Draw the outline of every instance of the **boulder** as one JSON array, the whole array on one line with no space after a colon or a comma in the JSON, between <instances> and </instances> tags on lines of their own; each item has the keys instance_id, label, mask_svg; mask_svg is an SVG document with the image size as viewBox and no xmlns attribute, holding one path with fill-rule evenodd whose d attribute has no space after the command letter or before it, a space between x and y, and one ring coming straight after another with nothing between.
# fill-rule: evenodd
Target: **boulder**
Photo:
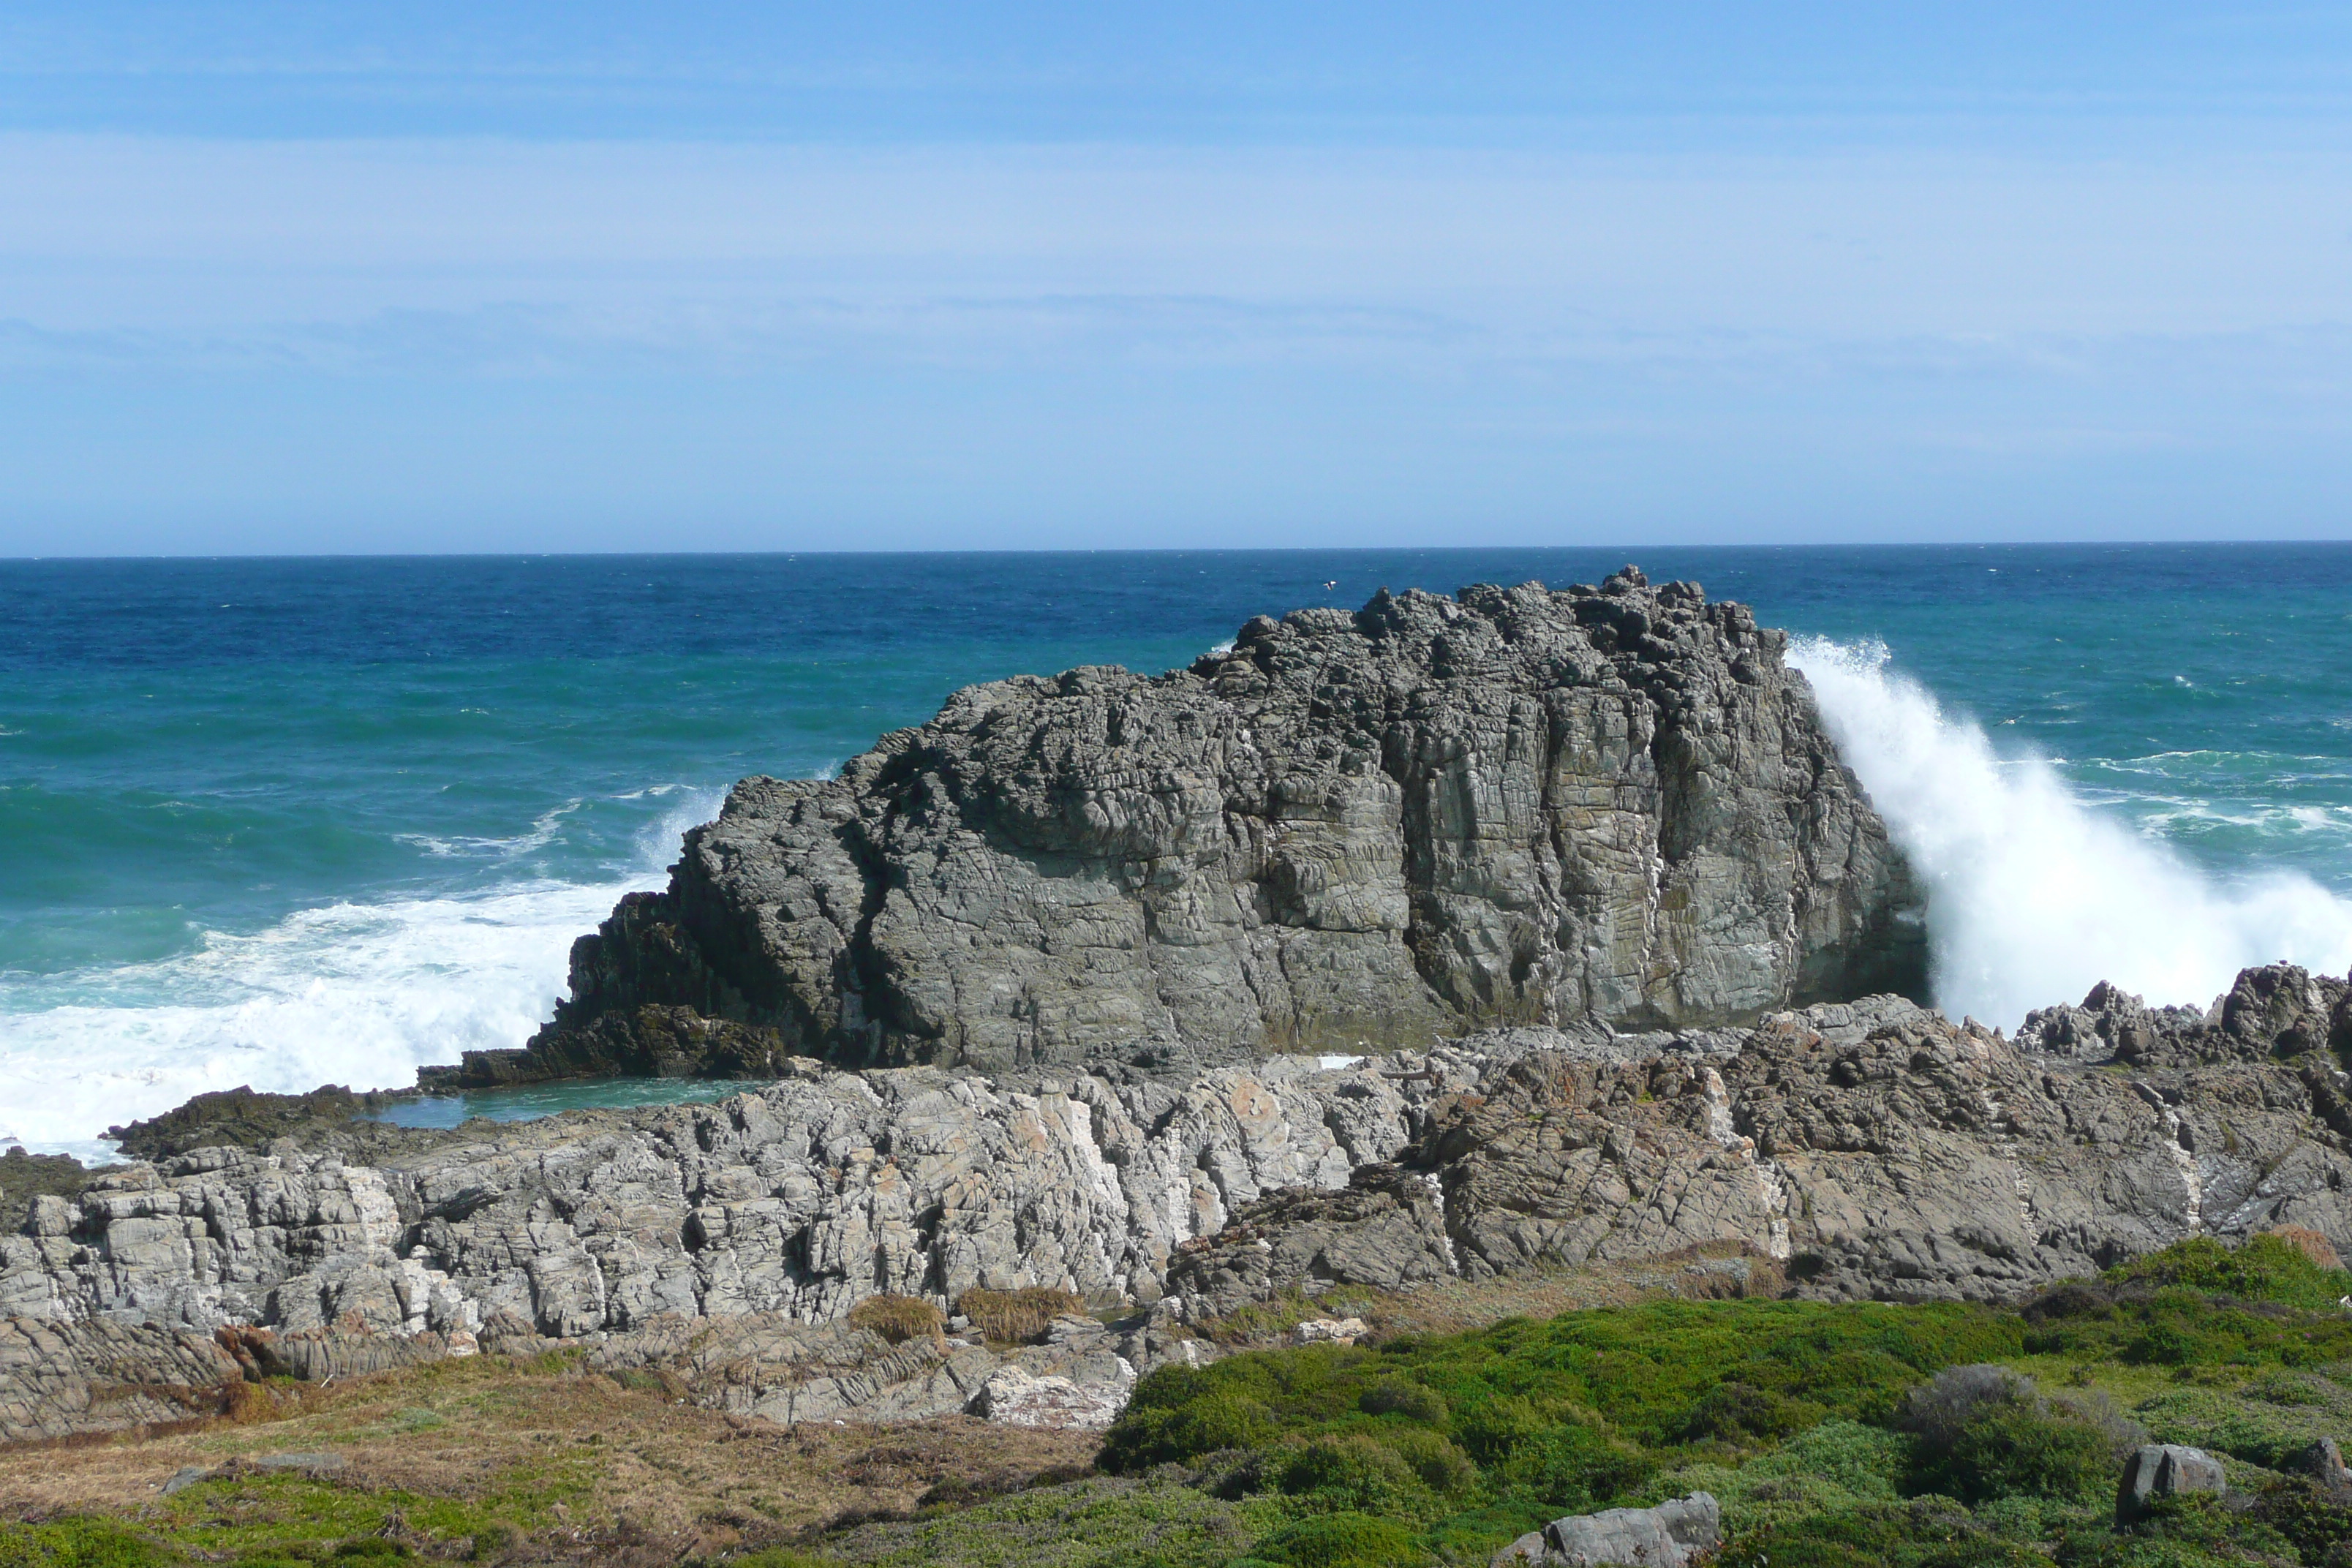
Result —
<instances>
[{"instance_id":1,"label":"boulder","mask_svg":"<svg viewBox=\"0 0 2352 1568\"><path fill-rule=\"evenodd\" d=\"M1087 1386L1062 1375L1037 1376L1013 1365L990 1374L970 1409L992 1423L1029 1427L1099 1429L1108 1428L1124 1408L1133 1378L1107 1386Z\"/></svg>"},{"instance_id":2,"label":"boulder","mask_svg":"<svg viewBox=\"0 0 2352 1568\"><path fill-rule=\"evenodd\" d=\"M1369 1327L1361 1318L1352 1316L1342 1319L1320 1318L1303 1321L1294 1326L1293 1338L1295 1343L1302 1345L1323 1343L1353 1344L1370 1332Z\"/></svg>"},{"instance_id":3,"label":"boulder","mask_svg":"<svg viewBox=\"0 0 2352 1568\"><path fill-rule=\"evenodd\" d=\"M744 779L715 821L691 831L665 892L632 895L572 952L570 997L528 1048L469 1060L436 1082L494 1082L606 1071L730 1074L792 1052L850 1064L956 1063L991 1070L1177 1050L1208 1062L1281 1048L1360 1054L1512 1023L1654 1029L1747 1022L1766 1010L1889 990L1925 994L1921 893L1784 658L1786 637L1685 583L1654 587L1630 566L1600 587L1472 586L1456 596L1381 591L1357 613L1320 608L1250 621L1229 646L1156 679L1099 666L964 689L928 724L886 736L829 780Z\"/></svg>"},{"instance_id":4,"label":"boulder","mask_svg":"<svg viewBox=\"0 0 2352 1568\"><path fill-rule=\"evenodd\" d=\"M1495 1556L1492 1568L1519 1568L1524 1565L1559 1565L1562 1568L1589 1568L1601 1564L1620 1564L1633 1568L1679 1568L1722 1543L1720 1512L1717 1499L1702 1490L1648 1509L1618 1509L1554 1521L1540 1531L1526 1534Z\"/></svg>"},{"instance_id":5,"label":"boulder","mask_svg":"<svg viewBox=\"0 0 2352 1568\"><path fill-rule=\"evenodd\" d=\"M2352 1505L2352 1469L2347 1469L2336 1439L2323 1436L2309 1446L2301 1456L2300 1469L2312 1479L2327 1500L2339 1506Z\"/></svg>"},{"instance_id":6,"label":"boulder","mask_svg":"<svg viewBox=\"0 0 2352 1568\"><path fill-rule=\"evenodd\" d=\"M2116 1515L2117 1525L2130 1525L2147 1516L2152 1499L2187 1493L2223 1494L2227 1489L2221 1461L2201 1449L2179 1445L2149 1444L2140 1447L2126 1462L2117 1494Z\"/></svg>"}]
</instances>

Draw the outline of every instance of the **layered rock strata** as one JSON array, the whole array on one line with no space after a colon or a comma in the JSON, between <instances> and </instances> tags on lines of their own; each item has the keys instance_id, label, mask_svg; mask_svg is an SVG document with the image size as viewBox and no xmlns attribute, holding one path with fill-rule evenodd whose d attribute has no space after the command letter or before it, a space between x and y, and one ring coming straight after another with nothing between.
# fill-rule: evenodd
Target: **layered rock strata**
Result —
<instances>
[{"instance_id":1,"label":"layered rock strata","mask_svg":"<svg viewBox=\"0 0 2352 1568\"><path fill-rule=\"evenodd\" d=\"M730 1076L792 1052L852 1064L1065 1065L1169 1042L1233 1059L1273 1048L1388 1049L1498 1026L1599 1021L1621 1029L1743 1023L1769 1009L1886 989L1925 994L1919 895L1784 655L1785 637L1683 582L1654 588L1630 566L1598 588L1469 587L1457 597L1381 592L1360 611L1308 610L1249 622L1230 647L1156 679L1096 667L964 689L929 724L888 735L828 781L743 780L716 821L690 832L667 892L632 896L572 952L571 1000L526 1051L474 1055L434 1081L454 1085L621 1070Z\"/></svg>"},{"instance_id":2,"label":"layered rock strata","mask_svg":"<svg viewBox=\"0 0 2352 1568\"><path fill-rule=\"evenodd\" d=\"M0 1353L0 1406L13 1432L94 1429L93 1395L57 1372L82 1354L59 1333L129 1333L165 1367L229 1327L222 1346L295 1370L398 1364L403 1358L562 1339L690 1373L697 1394L761 1413L1080 1408L1166 1356L1198 1356L1182 1326L1277 1292L1348 1279L1397 1289L1444 1278L1487 1279L1537 1263L1612 1263L1728 1246L1772 1261L1801 1294L1905 1300L2008 1298L2200 1233L2231 1237L2292 1223L2352 1247L2352 1081L2311 1040L2343 986L2284 966L2251 972L2205 1016L2168 1015L2158 1048L2087 1047L2147 1010L2104 987L2081 1009L2046 1014L2022 1046L1891 996L1773 1015L1753 1028L1609 1037L1518 1028L1325 1071L1289 1057L1178 1082L1072 1073L1016 1087L934 1068L841 1072L803 1058L784 1079L720 1104L469 1128L373 1163L292 1143L203 1149L100 1176L79 1195L36 1197L20 1232L0 1240L0 1308L33 1352ZM1107 1342L982 1363L941 1344L882 1352L842 1322L857 1300L882 1291L933 1298L1034 1284L1063 1288L1134 1316Z\"/></svg>"}]
</instances>

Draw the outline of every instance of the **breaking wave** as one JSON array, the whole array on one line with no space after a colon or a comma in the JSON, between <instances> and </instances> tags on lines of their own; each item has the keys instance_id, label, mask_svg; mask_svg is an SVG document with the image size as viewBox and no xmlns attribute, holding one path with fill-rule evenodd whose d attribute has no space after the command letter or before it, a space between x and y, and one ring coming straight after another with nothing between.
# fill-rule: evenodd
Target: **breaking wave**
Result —
<instances>
[{"instance_id":1,"label":"breaking wave","mask_svg":"<svg viewBox=\"0 0 2352 1568\"><path fill-rule=\"evenodd\" d=\"M719 796L698 794L646 833L629 873L593 883L540 880L473 894L331 905L299 911L256 933L209 932L194 951L157 961L43 980L38 988L0 987L0 1143L100 1158L109 1152L97 1135L104 1128L168 1110L197 1093L247 1085L264 1091L302 1092L331 1082L360 1089L412 1086L418 1065L456 1060L462 1051L519 1046L540 1026L564 988L570 943L604 919L623 892L659 885L682 830L715 812Z\"/></svg>"},{"instance_id":2,"label":"breaking wave","mask_svg":"<svg viewBox=\"0 0 2352 1568\"><path fill-rule=\"evenodd\" d=\"M2046 760L1998 754L1981 727L1946 712L1930 691L1893 669L1885 645L1799 638L1789 658L1811 680L1829 731L1927 885L1936 1000L1948 1012L2013 1028L2032 1008L2080 999L2098 980L2109 980L2158 1004L2209 1005L2242 967L2283 960L2341 973L2352 963L2352 905L2303 875L2275 871L2227 882L2191 864L2168 846L2085 804Z\"/></svg>"}]
</instances>

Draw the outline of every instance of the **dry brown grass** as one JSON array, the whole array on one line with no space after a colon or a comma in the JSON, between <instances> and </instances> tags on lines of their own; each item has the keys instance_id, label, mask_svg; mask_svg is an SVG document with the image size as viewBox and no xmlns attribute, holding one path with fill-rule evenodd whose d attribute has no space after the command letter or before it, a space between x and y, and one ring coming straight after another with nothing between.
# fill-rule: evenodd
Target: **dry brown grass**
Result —
<instances>
[{"instance_id":1,"label":"dry brown grass","mask_svg":"<svg viewBox=\"0 0 2352 1568\"><path fill-rule=\"evenodd\" d=\"M2272 1228L2268 1233L2295 1247L2315 1265L2329 1268L2339 1268L2344 1266L2337 1251L2324 1233L2295 1225L2283 1225Z\"/></svg>"},{"instance_id":2,"label":"dry brown grass","mask_svg":"<svg viewBox=\"0 0 2352 1568\"><path fill-rule=\"evenodd\" d=\"M933 1489L979 1479L998 1491L1091 1464L1098 1436L1002 1427L963 1415L898 1426L809 1426L790 1429L683 1404L656 1387L633 1388L562 1360L481 1356L319 1386L275 1387L267 1412L258 1404L192 1432L79 1444L0 1446L0 1519L37 1519L66 1512L99 1512L138 1520L164 1518L161 1485L180 1469L278 1453L331 1451L348 1461L331 1479L340 1489L473 1500L508 1498L544 1488L566 1500L552 1506L551 1529L519 1542L509 1560L522 1563L576 1555L563 1542L635 1542L621 1557L661 1563L782 1540L835 1519L909 1511Z\"/></svg>"},{"instance_id":3,"label":"dry brown grass","mask_svg":"<svg viewBox=\"0 0 2352 1568\"><path fill-rule=\"evenodd\" d=\"M1069 1291L1044 1287L1027 1287L1007 1291L976 1289L965 1291L956 1301L957 1310L973 1322L989 1341L1009 1343L1026 1343L1041 1339L1055 1316L1086 1316L1083 1300Z\"/></svg>"},{"instance_id":4,"label":"dry brown grass","mask_svg":"<svg viewBox=\"0 0 2352 1568\"><path fill-rule=\"evenodd\" d=\"M944 1338L945 1316L934 1303L920 1299L891 1294L879 1294L856 1301L846 1317L850 1327L872 1331L894 1345L919 1338L927 1338L936 1342Z\"/></svg>"},{"instance_id":5,"label":"dry brown grass","mask_svg":"<svg viewBox=\"0 0 2352 1568\"><path fill-rule=\"evenodd\" d=\"M1780 1295L1787 1287L1782 1268L1750 1245L1729 1242L1701 1245L1668 1255L1572 1268L1563 1266L1536 1267L1503 1279L1444 1280L1392 1293L1359 1286L1339 1286L1318 1294L1284 1297L1198 1326L1202 1335L1232 1349L1267 1348L1290 1343L1293 1326L1306 1318L1363 1317L1375 1342L1402 1335L1436 1335L1479 1330L1513 1316L1545 1321L1565 1312L1661 1299L1706 1300ZM1744 1260L1746 1279L1722 1266Z\"/></svg>"}]
</instances>

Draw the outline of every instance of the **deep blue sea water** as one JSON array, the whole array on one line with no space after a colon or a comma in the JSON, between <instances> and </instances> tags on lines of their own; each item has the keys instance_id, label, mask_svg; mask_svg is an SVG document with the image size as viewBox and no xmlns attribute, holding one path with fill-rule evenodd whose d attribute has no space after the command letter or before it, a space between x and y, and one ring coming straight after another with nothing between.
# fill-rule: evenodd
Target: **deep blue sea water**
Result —
<instances>
[{"instance_id":1,"label":"deep blue sea water","mask_svg":"<svg viewBox=\"0 0 2352 1568\"><path fill-rule=\"evenodd\" d=\"M405 1086L417 1064L523 1038L560 992L566 948L626 889L658 885L681 828L708 816L736 776L822 773L971 680L1101 662L1154 670L1184 664L1258 612L1362 602L1375 588L1600 580L1625 551L1476 551L0 562L0 1140L88 1150L102 1127L216 1087ZM1689 577L1808 639L1800 653L1860 772L1931 875L1945 1002L2011 1026L2024 1005L2075 995L2107 971L2166 1000L2205 1000L2236 963L2288 955L2343 971L2352 949L2352 545L1640 550L1652 578Z\"/></svg>"}]
</instances>

